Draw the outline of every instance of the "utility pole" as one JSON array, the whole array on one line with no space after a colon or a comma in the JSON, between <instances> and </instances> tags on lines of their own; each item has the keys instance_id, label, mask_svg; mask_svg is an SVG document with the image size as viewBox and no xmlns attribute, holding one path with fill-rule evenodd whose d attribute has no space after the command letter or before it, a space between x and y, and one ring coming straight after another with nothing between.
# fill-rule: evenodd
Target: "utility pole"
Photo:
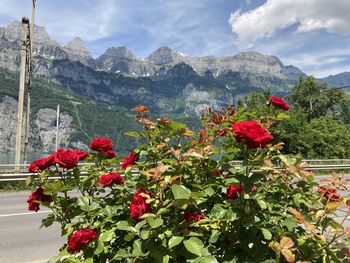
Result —
<instances>
[{"instance_id":1,"label":"utility pole","mask_svg":"<svg viewBox=\"0 0 350 263\"><path fill-rule=\"evenodd\" d=\"M30 48L28 66L27 78L26 87L27 94L26 119L25 133L24 152L24 162L26 165L28 158L29 143L30 125L30 114L31 96L30 98L32 80L33 58L33 39L34 35L35 19L35 8L36 0L32 0L32 22L31 31L29 35L30 37Z\"/></svg>"},{"instance_id":2,"label":"utility pole","mask_svg":"<svg viewBox=\"0 0 350 263\"><path fill-rule=\"evenodd\" d=\"M22 25L21 48L20 72L19 85L18 103L17 126L16 137L15 160L15 164L20 164L22 138L23 116L24 91L26 75L26 70L28 47L30 45L29 36L30 32L29 31L29 19L23 16L22 21Z\"/></svg>"},{"instance_id":3,"label":"utility pole","mask_svg":"<svg viewBox=\"0 0 350 263\"><path fill-rule=\"evenodd\" d=\"M59 150L58 149L58 144L59 130L60 114L60 105L57 105L57 110L56 114L57 112L56 121L56 138L55 151Z\"/></svg>"}]
</instances>

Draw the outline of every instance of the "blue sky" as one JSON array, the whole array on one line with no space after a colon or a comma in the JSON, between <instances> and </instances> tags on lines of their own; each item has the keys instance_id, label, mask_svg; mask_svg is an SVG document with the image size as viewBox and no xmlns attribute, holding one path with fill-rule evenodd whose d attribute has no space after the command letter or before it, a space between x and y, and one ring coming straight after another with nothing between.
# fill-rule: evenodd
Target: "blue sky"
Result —
<instances>
[{"instance_id":1,"label":"blue sky","mask_svg":"<svg viewBox=\"0 0 350 263\"><path fill-rule=\"evenodd\" d=\"M76 36L82 38L89 51L96 57L103 53L105 49L111 46L127 46L140 58L145 57L161 46L168 46L181 52L193 56L213 55L220 56L234 55L243 51L254 51L278 56L285 65L292 64L307 73L322 77L350 70L350 8L350 0L68 0L37 0L36 23L45 27L52 38L63 45ZM14 20L18 20L25 15L30 17L32 0L0 0L0 26L4 26Z\"/></svg>"}]
</instances>

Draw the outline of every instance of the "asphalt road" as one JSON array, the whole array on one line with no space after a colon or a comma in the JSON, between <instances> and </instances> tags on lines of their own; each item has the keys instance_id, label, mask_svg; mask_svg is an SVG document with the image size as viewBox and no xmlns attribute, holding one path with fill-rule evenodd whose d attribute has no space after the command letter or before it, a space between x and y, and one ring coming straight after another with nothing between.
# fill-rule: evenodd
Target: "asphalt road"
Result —
<instances>
[{"instance_id":1,"label":"asphalt road","mask_svg":"<svg viewBox=\"0 0 350 263\"><path fill-rule=\"evenodd\" d=\"M37 213L27 210L27 206L26 199L30 192L21 192L19 193L0 193L0 263L7 263L40 262L39 260L47 259L56 255L57 255L59 248L66 242L60 236L60 226L55 224L48 228L39 229L42 220L48 214L48 210L44 208L40 210Z\"/></svg>"},{"instance_id":2,"label":"asphalt road","mask_svg":"<svg viewBox=\"0 0 350 263\"><path fill-rule=\"evenodd\" d=\"M27 210L26 198L31 193L27 192L12 192L10 193L0 193L0 263L4 263L45 262L45 260L58 254L58 249L67 241L60 237L60 227L57 223L47 228L38 229L42 219L45 218L49 211L45 208L43 208L36 213ZM344 212L338 210L337 221L341 222ZM348 218L343 225L350 226L350 221ZM343 197L346 193L342 193Z\"/></svg>"}]
</instances>

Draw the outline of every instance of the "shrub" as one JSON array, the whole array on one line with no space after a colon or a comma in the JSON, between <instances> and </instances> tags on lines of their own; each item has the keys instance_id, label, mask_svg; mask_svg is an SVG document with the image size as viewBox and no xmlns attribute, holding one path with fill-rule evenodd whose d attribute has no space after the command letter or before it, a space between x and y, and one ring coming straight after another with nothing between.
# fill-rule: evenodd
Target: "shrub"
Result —
<instances>
[{"instance_id":1,"label":"shrub","mask_svg":"<svg viewBox=\"0 0 350 263\"><path fill-rule=\"evenodd\" d=\"M85 161L95 163L77 167L77 159L73 153L79 151L69 151L63 160L73 166L69 169L62 168L56 163L49 169L44 169L29 181L45 190L44 194L52 197L33 201L51 208L52 212L42 223L46 227L56 221L62 225L62 234L69 241L61 249L57 257L52 258L50 262L224 262L347 262L348 249L339 247L336 241L340 239L348 245L350 228L345 229L333 216L337 208L347 205L346 199L340 197L338 190L346 190L346 185L340 176L334 175L331 180L318 187L313 174L304 170L304 165L299 159L279 153L284 143L274 142L270 132L274 122L282 120L288 116L277 107L262 117L257 113L241 109L236 113L233 106L218 113L208 109L201 117L203 125L197 134L183 124L166 118L151 119L148 112L139 106L133 109L137 111L137 119L145 128L140 132L127 132L129 136L145 142L124 158L109 157L102 151L92 151ZM59 176L61 180L47 180ZM83 170L87 175L81 177Z\"/></svg>"}]
</instances>

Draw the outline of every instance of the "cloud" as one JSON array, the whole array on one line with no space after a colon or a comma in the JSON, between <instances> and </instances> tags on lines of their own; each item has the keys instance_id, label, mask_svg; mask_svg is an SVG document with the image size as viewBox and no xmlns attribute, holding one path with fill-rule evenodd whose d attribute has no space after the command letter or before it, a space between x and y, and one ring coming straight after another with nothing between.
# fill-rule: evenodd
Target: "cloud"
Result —
<instances>
[{"instance_id":1,"label":"cloud","mask_svg":"<svg viewBox=\"0 0 350 263\"><path fill-rule=\"evenodd\" d=\"M85 41L95 41L108 36L113 33L124 30L128 19L127 15L123 11L124 6L118 2L122 1L106 0L92 0L88 1L78 0L73 1L65 0L59 1L36 1L36 18L35 23L44 26L52 38L63 44L77 36L81 37ZM0 23L7 23L11 20L20 20L23 15L31 18L31 1L15 0L0 0Z\"/></svg>"},{"instance_id":2,"label":"cloud","mask_svg":"<svg viewBox=\"0 0 350 263\"><path fill-rule=\"evenodd\" d=\"M232 28L232 31L237 34L239 41L245 44L251 43L260 38L267 38L273 36L279 31L295 25L296 29L295 33L306 32L322 29L330 33L334 33L344 35L350 35L350 16L347 14L350 9L350 1L348 0L285 0L267 0L264 4L244 13L240 9L232 13L228 21Z\"/></svg>"},{"instance_id":3,"label":"cloud","mask_svg":"<svg viewBox=\"0 0 350 263\"><path fill-rule=\"evenodd\" d=\"M69 4L48 2L38 5L38 24L44 25L52 37L60 40L60 42L65 42L77 36L81 37L86 41L94 41L106 37L114 31L116 31L123 26L121 26L121 21L124 17L118 7L118 1L108 0L96 0L85 3L82 1L77 1L76 6L73 6Z\"/></svg>"},{"instance_id":4,"label":"cloud","mask_svg":"<svg viewBox=\"0 0 350 263\"><path fill-rule=\"evenodd\" d=\"M319 53L316 52L312 54L308 53L303 53L296 55L292 57L281 58L284 64L296 66L300 68L302 67L304 72L308 74L311 74L318 78L325 77L336 74L346 71L350 71L350 67L349 64L350 60L349 49L340 49L336 50L331 50Z\"/></svg>"}]
</instances>

